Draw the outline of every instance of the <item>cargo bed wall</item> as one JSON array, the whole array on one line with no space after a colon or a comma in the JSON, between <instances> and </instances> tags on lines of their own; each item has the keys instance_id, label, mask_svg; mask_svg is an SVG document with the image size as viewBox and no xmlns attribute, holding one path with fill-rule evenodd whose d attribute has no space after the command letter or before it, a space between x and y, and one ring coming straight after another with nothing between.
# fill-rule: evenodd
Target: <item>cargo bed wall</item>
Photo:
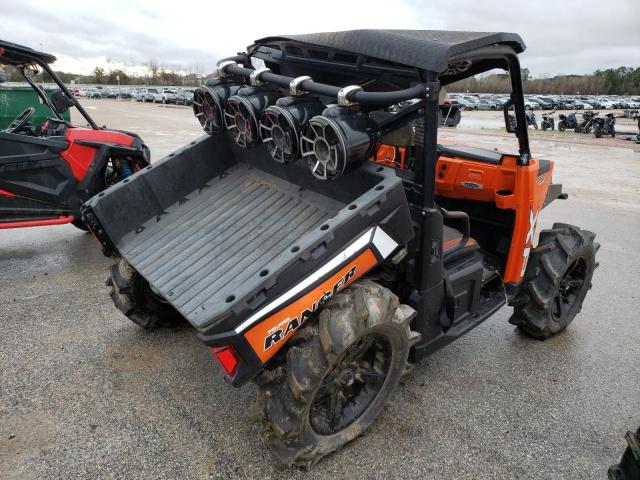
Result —
<instances>
[{"instance_id":1,"label":"cargo bed wall","mask_svg":"<svg viewBox=\"0 0 640 480\"><path fill-rule=\"evenodd\" d=\"M143 170L126 179L88 201L85 205L94 210L109 238L116 245L124 235L137 228L149 219L160 214L171 205L179 201L214 177L220 174L235 162L233 153L225 136L204 136L169 155Z\"/></svg>"}]
</instances>

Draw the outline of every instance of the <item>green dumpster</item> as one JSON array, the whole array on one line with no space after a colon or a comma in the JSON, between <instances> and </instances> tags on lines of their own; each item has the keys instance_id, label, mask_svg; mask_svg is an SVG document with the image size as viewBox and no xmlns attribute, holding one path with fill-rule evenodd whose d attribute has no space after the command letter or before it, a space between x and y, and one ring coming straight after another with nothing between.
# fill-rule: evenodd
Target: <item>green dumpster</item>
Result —
<instances>
[{"instance_id":1,"label":"green dumpster","mask_svg":"<svg viewBox=\"0 0 640 480\"><path fill-rule=\"evenodd\" d=\"M35 125L40 125L48 118L55 117L54 113L50 110L48 106L41 104L40 100L35 91L29 85L16 85L2 84L0 87L0 129L5 129L21 112L30 107L35 107L35 113L31 121ZM45 87L45 92L48 98L57 88ZM65 120L70 121L70 114L67 110L63 116Z\"/></svg>"}]
</instances>

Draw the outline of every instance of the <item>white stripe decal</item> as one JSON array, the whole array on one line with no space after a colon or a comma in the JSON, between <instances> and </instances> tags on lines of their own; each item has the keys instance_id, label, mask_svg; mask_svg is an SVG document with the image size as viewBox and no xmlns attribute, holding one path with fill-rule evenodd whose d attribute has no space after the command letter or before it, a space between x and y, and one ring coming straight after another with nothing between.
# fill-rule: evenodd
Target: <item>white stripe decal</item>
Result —
<instances>
[{"instance_id":1,"label":"white stripe decal","mask_svg":"<svg viewBox=\"0 0 640 480\"><path fill-rule=\"evenodd\" d=\"M396 248L398 245L382 228L376 227L374 231L372 242L382 257L386 259Z\"/></svg>"},{"instance_id":2,"label":"white stripe decal","mask_svg":"<svg viewBox=\"0 0 640 480\"><path fill-rule=\"evenodd\" d=\"M234 331L239 334L260 320L275 309L281 306L318 281L323 277L335 269L369 244L372 243L385 259L398 244L379 227L374 227L364 233L344 250L334 257L327 263L297 285L252 315L239 325Z\"/></svg>"}]
</instances>

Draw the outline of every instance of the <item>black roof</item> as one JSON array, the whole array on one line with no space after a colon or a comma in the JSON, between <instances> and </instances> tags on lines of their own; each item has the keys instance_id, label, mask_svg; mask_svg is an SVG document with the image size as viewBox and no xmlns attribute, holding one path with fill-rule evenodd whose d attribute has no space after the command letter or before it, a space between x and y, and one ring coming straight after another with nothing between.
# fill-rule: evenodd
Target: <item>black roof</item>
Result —
<instances>
[{"instance_id":1,"label":"black roof","mask_svg":"<svg viewBox=\"0 0 640 480\"><path fill-rule=\"evenodd\" d=\"M520 36L513 33L500 33L426 30L384 30L365 29L348 31L266 37L256 41L250 49L263 44L283 42L296 42L363 55L435 72L445 71L451 58L483 47L495 45L509 46L517 53L523 52L526 47Z\"/></svg>"},{"instance_id":2,"label":"black roof","mask_svg":"<svg viewBox=\"0 0 640 480\"><path fill-rule=\"evenodd\" d=\"M37 59L45 63L52 63L56 61L56 57L50 54L34 50L31 48L13 43L2 40L0 40L0 63L5 64L18 64L30 63Z\"/></svg>"}]
</instances>

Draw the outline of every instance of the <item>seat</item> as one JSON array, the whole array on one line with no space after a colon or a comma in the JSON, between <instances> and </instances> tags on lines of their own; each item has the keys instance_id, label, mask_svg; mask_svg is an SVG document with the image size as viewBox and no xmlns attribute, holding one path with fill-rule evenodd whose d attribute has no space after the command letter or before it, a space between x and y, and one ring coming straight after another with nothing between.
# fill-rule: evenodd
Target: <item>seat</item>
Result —
<instances>
[{"instance_id":1,"label":"seat","mask_svg":"<svg viewBox=\"0 0 640 480\"><path fill-rule=\"evenodd\" d=\"M456 229L443 224L443 254L446 258L448 252L458 245L463 237L463 233ZM445 260L449 261L455 258L459 258L479 249L479 246L475 239L470 237L467 241L464 247Z\"/></svg>"},{"instance_id":2,"label":"seat","mask_svg":"<svg viewBox=\"0 0 640 480\"><path fill-rule=\"evenodd\" d=\"M438 144L437 149L440 154L448 157L468 159L496 165L500 165L504 154L496 151L478 148L474 147Z\"/></svg>"}]
</instances>

